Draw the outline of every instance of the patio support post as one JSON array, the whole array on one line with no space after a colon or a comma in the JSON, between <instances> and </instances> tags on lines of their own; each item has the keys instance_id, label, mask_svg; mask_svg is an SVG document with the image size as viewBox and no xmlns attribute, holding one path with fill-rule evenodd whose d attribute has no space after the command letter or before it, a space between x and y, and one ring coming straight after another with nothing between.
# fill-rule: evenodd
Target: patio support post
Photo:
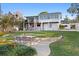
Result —
<instances>
[{"instance_id":1,"label":"patio support post","mask_svg":"<svg viewBox=\"0 0 79 59\"><path fill-rule=\"evenodd\" d=\"M28 19L28 30L30 30L30 24Z\"/></svg>"},{"instance_id":2,"label":"patio support post","mask_svg":"<svg viewBox=\"0 0 79 59\"><path fill-rule=\"evenodd\" d=\"M34 17L34 30L36 30L36 22Z\"/></svg>"},{"instance_id":3,"label":"patio support post","mask_svg":"<svg viewBox=\"0 0 79 59\"><path fill-rule=\"evenodd\" d=\"M34 24L34 30L36 30L36 26L37 26L35 21Z\"/></svg>"},{"instance_id":4,"label":"patio support post","mask_svg":"<svg viewBox=\"0 0 79 59\"><path fill-rule=\"evenodd\" d=\"M23 18L23 31L25 31L25 20Z\"/></svg>"},{"instance_id":5,"label":"patio support post","mask_svg":"<svg viewBox=\"0 0 79 59\"><path fill-rule=\"evenodd\" d=\"M41 23L41 30L43 30L43 23Z\"/></svg>"},{"instance_id":6,"label":"patio support post","mask_svg":"<svg viewBox=\"0 0 79 59\"><path fill-rule=\"evenodd\" d=\"M27 20L27 30L29 30L29 20Z\"/></svg>"}]
</instances>

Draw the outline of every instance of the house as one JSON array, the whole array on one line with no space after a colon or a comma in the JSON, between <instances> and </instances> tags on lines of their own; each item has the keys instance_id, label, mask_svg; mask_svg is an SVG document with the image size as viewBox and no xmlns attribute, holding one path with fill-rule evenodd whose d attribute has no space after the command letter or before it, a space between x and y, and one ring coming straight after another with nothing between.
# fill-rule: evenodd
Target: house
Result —
<instances>
[{"instance_id":1,"label":"house","mask_svg":"<svg viewBox=\"0 0 79 59\"><path fill-rule=\"evenodd\" d=\"M43 13L38 14L40 15L34 16L27 16L25 22L25 29L28 30L36 30L34 31L39 30L58 30L59 28L60 20L62 19L62 15L61 12L49 13L41 12Z\"/></svg>"},{"instance_id":2,"label":"house","mask_svg":"<svg viewBox=\"0 0 79 59\"><path fill-rule=\"evenodd\" d=\"M60 25L64 26L63 27L63 29L68 30L79 30L79 21L77 20L71 20L69 21L61 20Z\"/></svg>"}]
</instances>

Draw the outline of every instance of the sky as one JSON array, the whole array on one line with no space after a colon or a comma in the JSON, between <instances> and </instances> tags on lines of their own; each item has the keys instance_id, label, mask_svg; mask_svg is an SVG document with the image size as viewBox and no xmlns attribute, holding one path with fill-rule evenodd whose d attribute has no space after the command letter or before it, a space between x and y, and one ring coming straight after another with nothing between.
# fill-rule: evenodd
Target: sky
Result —
<instances>
[{"instance_id":1,"label":"sky","mask_svg":"<svg viewBox=\"0 0 79 59\"><path fill-rule=\"evenodd\" d=\"M35 14L35 16L39 14L41 12L46 11L50 13L55 12L61 12L64 18L67 14L70 18L71 16L67 11L67 10L70 6L70 3L3 3L1 5L3 14L4 13L8 13L9 11L14 12L19 11L22 15L27 16L34 16Z\"/></svg>"}]
</instances>

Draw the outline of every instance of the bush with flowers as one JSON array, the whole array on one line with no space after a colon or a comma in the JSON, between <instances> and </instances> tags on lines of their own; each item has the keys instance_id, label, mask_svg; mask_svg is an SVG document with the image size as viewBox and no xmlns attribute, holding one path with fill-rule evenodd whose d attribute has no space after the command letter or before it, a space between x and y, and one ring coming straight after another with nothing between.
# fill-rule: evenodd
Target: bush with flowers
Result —
<instances>
[{"instance_id":1,"label":"bush with flowers","mask_svg":"<svg viewBox=\"0 0 79 59\"><path fill-rule=\"evenodd\" d=\"M0 32L0 36L4 35L6 33L4 32Z\"/></svg>"},{"instance_id":2,"label":"bush with flowers","mask_svg":"<svg viewBox=\"0 0 79 59\"><path fill-rule=\"evenodd\" d=\"M9 40L0 40L0 45L11 44L15 43L14 42Z\"/></svg>"}]
</instances>

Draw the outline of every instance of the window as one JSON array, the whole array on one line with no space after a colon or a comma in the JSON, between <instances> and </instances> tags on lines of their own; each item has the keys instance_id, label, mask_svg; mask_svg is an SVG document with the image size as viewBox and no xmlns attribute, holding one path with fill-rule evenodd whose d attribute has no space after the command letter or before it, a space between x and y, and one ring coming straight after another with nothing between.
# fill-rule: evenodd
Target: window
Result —
<instances>
[{"instance_id":1,"label":"window","mask_svg":"<svg viewBox=\"0 0 79 59\"><path fill-rule=\"evenodd\" d=\"M40 27L41 24L39 23L37 23L37 27Z\"/></svg>"},{"instance_id":2,"label":"window","mask_svg":"<svg viewBox=\"0 0 79 59\"><path fill-rule=\"evenodd\" d=\"M47 19L50 19L50 15L47 15Z\"/></svg>"},{"instance_id":3,"label":"window","mask_svg":"<svg viewBox=\"0 0 79 59\"><path fill-rule=\"evenodd\" d=\"M64 25L64 27L67 27L67 25Z\"/></svg>"},{"instance_id":4,"label":"window","mask_svg":"<svg viewBox=\"0 0 79 59\"><path fill-rule=\"evenodd\" d=\"M75 29L75 25L71 25L71 29Z\"/></svg>"}]
</instances>

